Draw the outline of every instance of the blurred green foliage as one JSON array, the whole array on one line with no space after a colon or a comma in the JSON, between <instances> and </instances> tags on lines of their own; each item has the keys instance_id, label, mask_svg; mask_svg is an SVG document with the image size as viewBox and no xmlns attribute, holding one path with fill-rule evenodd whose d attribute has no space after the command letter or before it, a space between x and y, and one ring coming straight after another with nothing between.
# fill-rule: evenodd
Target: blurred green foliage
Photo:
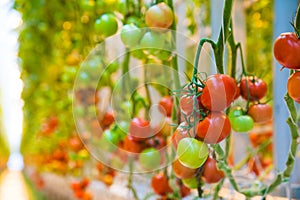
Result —
<instances>
[{"instance_id":1,"label":"blurred green foliage","mask_svg":"<svg viewBox=\"0 0 300 200\"><path fill-rule=\"evenodd\" d=\"M271 98L272 90L272 76L273 78L272 69L272 60L273 30L273 0L261 0L257 1L247 1L245 8L246 16L246 33L247 37L246 44L246 57L247 69L250 74L255 74L259 77L265 80L269 86L268 91L268 98Z\"/></svg>"}]
</instances>

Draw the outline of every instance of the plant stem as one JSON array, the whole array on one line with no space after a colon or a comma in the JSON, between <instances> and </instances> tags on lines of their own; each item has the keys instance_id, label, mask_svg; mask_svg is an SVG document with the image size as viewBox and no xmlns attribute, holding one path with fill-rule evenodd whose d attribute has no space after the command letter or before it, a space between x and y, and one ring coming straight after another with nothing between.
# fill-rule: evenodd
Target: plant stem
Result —
<instances>
[{"instance_id":1,"label":"plant stem","mask_svg":"<svg viewBox=\"0 0 300 200\"><path fill-rule=\"evenodd\" d=\"M124 86L122 91L123 99L125 99L127 93L130 88L130 81L129 66L130 56L130 52L129 54L130 50L127 48L125 49L126 53L123 61L122 68L122 85Z\"/></svg>"},{"instance_id":2,"label":"plant stem","mask_svg":"<svg viewBox=\"0 0 300 200\"><path fill-rule=\"evenodd\" d=\"M202 38L204 39L201 39L198 45L195 58L194 63L193 74L192 78L192 82L197 84L197 80L198 68L200 56L203 45L207 42L211 44L213 50L216 46L216 45L213 40L206 38Z\"/></svg>"},{"instance_id":3,"label":"plant stem","mask_svg":"<svg viewBox=\"0 0 300 200\"><path fill-rule=\"evenodd\" d=\"M300 37L300 5L299 3L297 10L296 16L295 18L294 27L296 28L296 32L299 39Z\"/></svg>"},{"instance_id":4,"label":"plant stem","mask_svg":"<svg viewBox=\"0 0 300 200\"><path fill-rule=\"evenodd\" d=\"M133 186L133 166L134 158L131 156L129 156L129 171L128 184L127 186L131 191L133 195L135 200L139 200L137 193L134 187Z\"/></svg>"}]
</instances>

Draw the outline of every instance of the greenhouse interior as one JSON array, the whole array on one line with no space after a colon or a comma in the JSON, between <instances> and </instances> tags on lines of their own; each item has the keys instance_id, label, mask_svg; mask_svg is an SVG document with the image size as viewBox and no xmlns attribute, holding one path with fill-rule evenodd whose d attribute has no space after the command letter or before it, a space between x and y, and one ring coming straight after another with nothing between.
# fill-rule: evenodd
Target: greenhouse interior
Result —
<instances>
[{"instance_id":1,"label":"greenhouse interior","mask_svg":"<svg viewBox=\"0 0 300 200\"><path fill-rule=\"evenodd\" d=\"M50 0L0 0L0 200L191 200L198 199L229 200L263 200L300 199L300 9L300 1L296 0Z\"/></svg>"}]
</instances>

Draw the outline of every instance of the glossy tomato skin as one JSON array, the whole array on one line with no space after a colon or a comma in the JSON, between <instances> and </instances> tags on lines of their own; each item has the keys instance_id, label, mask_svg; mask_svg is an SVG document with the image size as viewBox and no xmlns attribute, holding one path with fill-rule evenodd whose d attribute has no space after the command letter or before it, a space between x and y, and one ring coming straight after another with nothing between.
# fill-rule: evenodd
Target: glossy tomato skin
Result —
<instances>
[{"instance_id":1,"label":"glossy tomato skin","mask_svg":"<svg viewBox=\"0 0 300 200\"><path fill-rule=\"evenodd\" d=\"M216 162L217 161L212 158L208 157L205 163L203 168L203 172L202 177L204 181L205 182L209 184L213 183L217 183L219 181L223 178L224 178L224 174L223 171L222 171L217 168Z\"/></svg>"},{"instance_id":2,"label":"glossy tomato skin","mask_svg":"<svg viewBox=\"0 0 300 200\"><path fill-rule=\"evenodd\" d=\"M168 193L171 193L172 191L171 187L169 185L168 178L164 175L165 174L161 172L157 174L156 174L152 177L151 184L152 188L156 194L164 196L165 195Z\"/></svg>"},{"instance_id":3,"label":"glossy tomato skin","mask_svg":"<svg viewBox=\"0 0 300 200\"><path fill-rule=\"evenodd\" d=\"M191 115L194 109L194 96L190 95L184 95L180 98L179 103L179 104L181 112L187 116ZM196 109L199 109L198 104L195 106L197 106Z\"/></svg>"},{"instance_id":4,"label":"glossy tomato skin","mask_svg":"<svg viewBox=\"0 0 300 200\"><path fill-rule=\"evenodd\" d=\"M228 107L234 100L237 91L236 90L236 84L234 79L227 75L221 74L215 74L210 76L209 76L205 84L205 87L203 88L203 92L201 96L201 102L204 107L212 111L221 111Z\"/></svg>"},{"instance_id":5,"label":"glossy tomato skin","mask_svg":"<svg viewBox=\"0 0 300 200\"><path fill-rule=\"evenodd\" d=\"M274 55L277 61L283 66L290 69L300 69L300 41L297 37L296 34L289 32L285 33L283 33L278 36L274 43Z\"/></svg>"},{"instance_id":6,"label":"glossy tomato skin","mask_svg":"<svg viewBox=\"0 0 300 200\"><path fill-rule=\"evenodd\" d=\"M160 105L159 110L160 112L167 115L167 116L171 116L173 104L173 98L170 96L165 96L164 98L163 96L159 102L159 107Z\"/></svg>"},{"instance_id":7,"label":"glossy tomato skin","mask_svg":"<svg viewBox=\"0 0 300 200\"><path fill-rule=\"evenodd\" d=\"M248 115L241 115L241 116L230 118L229 117L231 125L231 126L234 131L239 132L247 132L253 129L254 125L254 120Z\"/></svg>"},{"instance_id":8,"label":"glossy tomato skin","mask_svg":"<svg viewBox=\"0 0 300 200\"><path fill-rule=\"evenodd\" d=\"M129 135L127 135L124 140L123 145L123 149L129 152L134 153L138 153L142 152L145 147L145 144L143 143L134 141L132 137Z\"/></svg>"},{"instance_id":9,"label":"glossy tomato skin","mask_svg":"<svg viewBox=\"0 0 300 200\"><path fill-rule=\"evenodd\" d=\"M192 178L194 176L195 176L197 169L192 169L185 166L181 164L181 162L177 159L173 162L172 166L174 173L176 177L181 179Z\"/></svg>"},{"instance_id":10,"label":"glossy tomato skin","mask_svg":"<svg viewBox=\"0 0 300 200\"><path fill-rule=\"evenodd\" d=\"M199 122L196 127L196 131L197 137L201 139L206 143L211 144L215 144L220 142L224 139L229 135L231 130L231 126L230 121L226 114L222 112L211 112L204 120Z\"/></svg>"},{"instance_id":11,"label":"glossy tomato skin","mask_svg":"<svg viewBox=\"0 0 300 200\"><path fill-rule=\"evenodd\" d=\"M110 13L107 13L103 14L97 19L95 23L95 27L96 31L97 31L101 34L107 37L112 35L116 33L118 29L118 25L116 17L112 14Z\"/></svg>"},{"instance_id":12,"label":"glossy tomato skin","mask_svg":"<svg viewBox=\"0 0 300 200\"><path fill-rule=\"evenodd\" d=\"M249 98L250 101L257 101L261 99L266 95L267 91L267 84L261 79L254 76L249 76L247 77L243 77L240 83L240 89L241 95L246 101Z\"/></svg>"},{"instance_id":13,"label":"glossy tomato skin","mask_svg":"<svg viewBox=\"0 0 300 200\"><path fill-rule=\"evenodd\" d=\"M132 137L134 141L139 142L147 140L148 138L152 136L153 133L151 128L150 125L149 121L146 120L141 118L133 118L130 124L129 129L129 133L131 137Z\"/></svg>"},{"instance_id":14,"label":"glossy tomato skin","mask_svg":"<svg viewBox=\"0 0 300 200\"><path fill-rule=\"evenodd\" d=\"M145 18L146 25L151 28L154 28L154 30L161 30L169 28L172 25L173 21L173 13L170 7L165 3L160 3L152 6L146 11Z\"/></svg>"},{"instance_id":15,"label":"glossy tomato skin","mask_svg":"<svg viewBox=\"0 0 300 200\"><path fill-rule=\"evenodd\" d=\"M300 86L299 88L300 82L300 72L296 72L290 76L287 83L287 87L288 93L291 98L298 103L300 103Z\"/></svg>"},{"instance_id":16,"label":"glossy tomato skin","mask_svg":"<svg viewBox=\"0 0 300 200\"><path fill-rule=\"evenodd\" d=\"M178 144L183 138L190 137L194 137L194 136L192 132L194 131L188 130L185 128L189 125L185 122L182 122L177 128L173 134L172 137L172 143L174 148L177 149Z\"/></svg>"},{"instance_id":17,"label":"glossy tomato skin","mask_svg":"<svg viewBox=\"0 0 300 200\"><path fill-rule=\"evenodd\" d=\"M250 106L248 110L248 115L249 115L253 118L254 122L259 123L265 123L271 120L272 118L272 107L270 105L266 104L254 104ZM299 83L300 85L300 82Z\"/></svg>"}]
</instances>

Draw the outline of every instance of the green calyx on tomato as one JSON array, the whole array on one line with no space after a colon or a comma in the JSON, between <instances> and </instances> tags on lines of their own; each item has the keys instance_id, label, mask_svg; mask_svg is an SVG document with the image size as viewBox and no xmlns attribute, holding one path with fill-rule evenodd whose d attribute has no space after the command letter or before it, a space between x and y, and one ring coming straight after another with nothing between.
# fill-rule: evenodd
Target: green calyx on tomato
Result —
<instances>
[{"instance_id":1,"label":"green calyx on tomato","mask_svg":"<svg viewBox=\"0 0 300 200\"><path fill-rule=\"evenodd\" d=\"M182 138L178 144L177 151L178 158L179 160L183 165L192 169L194 169L198 168L203 165L208 156L208 149L207 145L203 142L193 138Z\"/></svg>"},{"instance_id":2,"label":"green calyx on tomato","mask_svg":"<svg viewBox=\"0 0 300 200\"><path fill-rule=\"evenodd\" d=\"M106 37L110 36L116 33L118 29L118 23L116 18L113 14L109 13L105 14L102 14L96 21L94 26L96 30L97 31L101 34Z\"/></svg>"}]
</instances>

